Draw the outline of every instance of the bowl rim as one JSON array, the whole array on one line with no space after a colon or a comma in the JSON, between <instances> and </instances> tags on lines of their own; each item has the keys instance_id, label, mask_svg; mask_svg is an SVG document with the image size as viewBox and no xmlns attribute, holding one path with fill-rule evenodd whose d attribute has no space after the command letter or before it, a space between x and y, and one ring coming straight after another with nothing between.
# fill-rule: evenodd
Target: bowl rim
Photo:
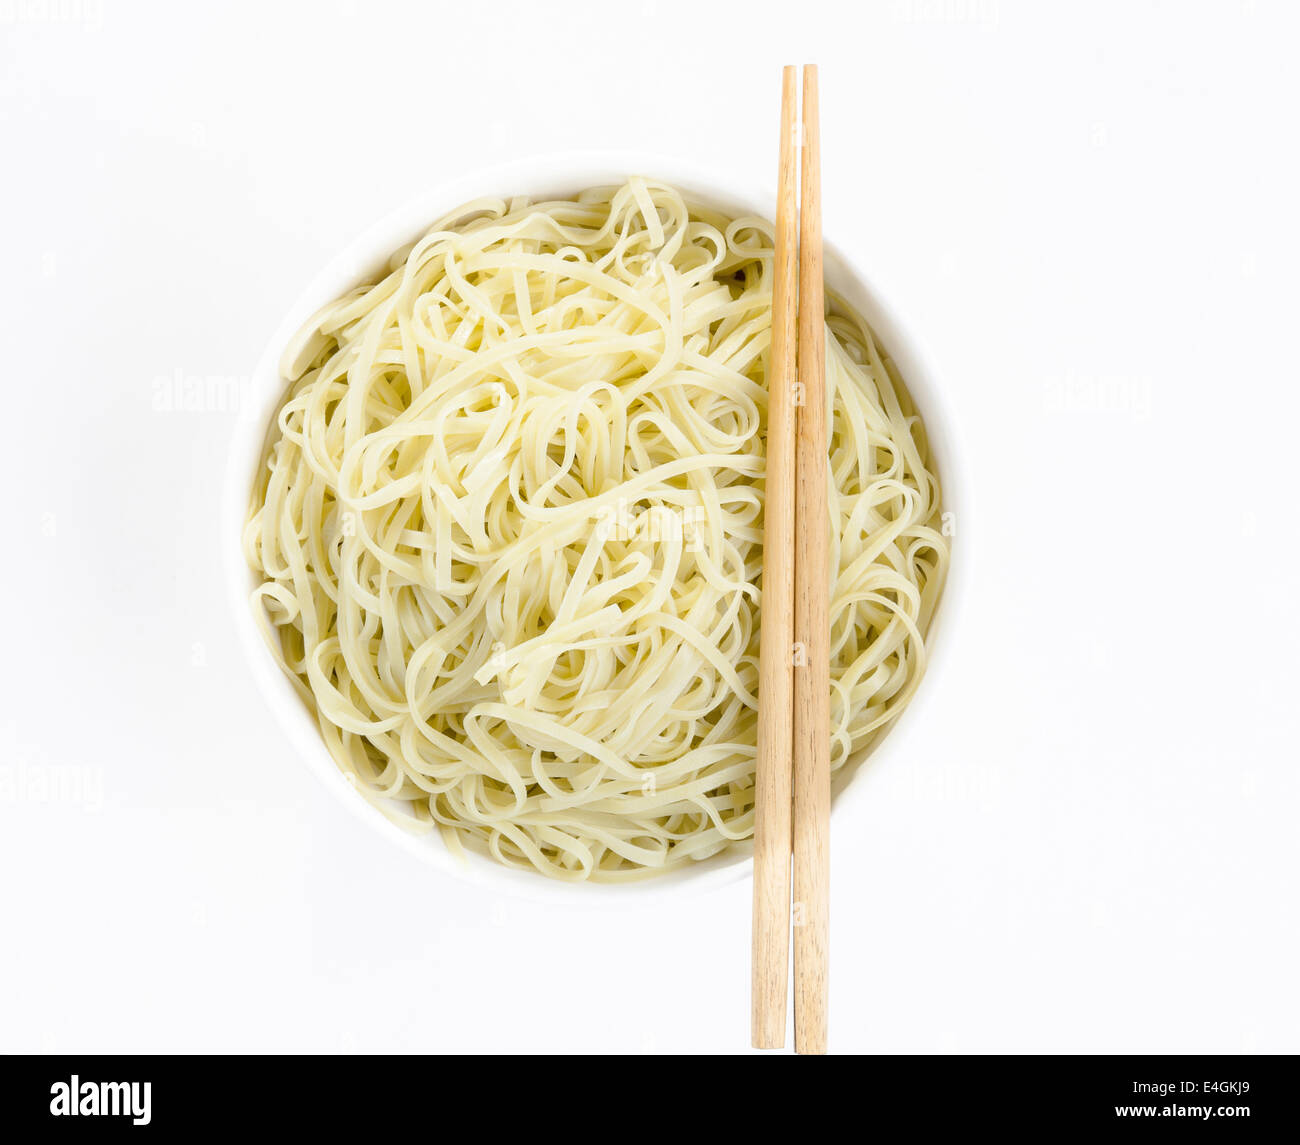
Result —
<instances>
[{"instance_id":1,"label":"bowl rim","mask_svg":"<svg viewBox=\"0 0 1300 1145\"><path fill-rule=\"evenodd\" d=\"M287 388L278 371L283 348L311 315L386 262L392 253L422 234L434 221L465 203L483 197L565 195L639 174L662 180L727 212L775 217L775 185L752 186L743 179L682 158L651 152L622 149L536 154L472 171L411 196L346 243L306 284L271 335L247 384L227 454L218 538L228 605L251 677L304 766L362 822L435 868L484 888L535 901L612 908L638 907L672 896L710 891L748 878L752 868L751 844L734 845L708 860L627 884L572 883L509 867L474 852L462 858L446 848L437 832L417 834L398 825L352 788L321 740L315 717L271 656L248 602L255 580L243 557L242 532L249 494L273 416ZM905 712L851 770L856 772L869 756L874 770L898 742L898 728L915 728L928 711L954 642L948 632L960 611L971 554L967 472L948 403L931 361L858 264L828 240L825 244L826 283L863 315L893 358L924 424L943 492L944 511L960 522L961 536L927 638L927 675ZM864 784L837 783L832 819L842 821Z\"/></svg>"}]
</instances>

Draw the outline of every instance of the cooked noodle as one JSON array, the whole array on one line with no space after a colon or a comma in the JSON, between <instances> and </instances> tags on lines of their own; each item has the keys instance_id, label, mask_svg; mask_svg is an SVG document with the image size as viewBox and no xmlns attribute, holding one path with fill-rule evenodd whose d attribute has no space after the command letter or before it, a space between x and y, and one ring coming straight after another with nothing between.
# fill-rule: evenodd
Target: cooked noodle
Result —
<instances>
[{"instance_id":1,"label":"cooked noodle","mask_svg":"<svg viewBox=\"0 0 1300 1145\"><path fill-rule=\"evenodd\" d=\"M558 202L480 200L451 215L390 261L390 273L321 309L286 351L281 370L293 384L271 432L245 529L246 556L262 582L252 596L278 660L314 712L331 755L362 792L415 829L441 828L446 840L561 879L629 880L702 859L752 835L763 488L764 371L770 331L771 224L758 218L729 219L656 182L635 179ZM925 668L924 637L949 558L923 429L893 368L861 319L833 300L827 339L827 386L833 402L829 465L832 547L832 767L859 756L907 704Z\"/></svg>"}]
</instances>

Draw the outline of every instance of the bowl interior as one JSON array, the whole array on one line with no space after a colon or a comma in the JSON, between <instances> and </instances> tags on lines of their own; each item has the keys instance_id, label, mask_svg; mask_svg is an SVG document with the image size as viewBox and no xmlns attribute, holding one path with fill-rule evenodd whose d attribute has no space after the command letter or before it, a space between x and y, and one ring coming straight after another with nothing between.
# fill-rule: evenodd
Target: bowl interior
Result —
<instances>
[{"instance_id":1,"label":"bowl interior","mask_svg":"<svg viewBox=\"0 0 1300 1145\"><path fill-rule=\"evenodd\" d=\"M234 436L227 473L220 542L234 623L256 683L308 768L356 815L411 853L458 877L531 899L610 905L640 903L665 894L712 888L747 876L752 858L748 846L735 846L708 860L639 882L623 884L568 884L528 871L511 869L474 853L462 859L448 851L438 835L415 835L394 822L355 791L333 761L319 735L315 718L272 659L247 601L257 581L243 559L240 539L254 476L264 450L270 425L287 389L278 369L282 348L315 311L383 267L392 253L420 236L434 220L468 201L485 196L566 197L591 186L618 182L635 173L661 179L728 214L775 217L775 194L668 157L620 151L529 159L471 174L412 199L350 243L319 272L285 315L255 368ZM826 283L863 316L894 359L925 424L947 511L964 518L962 476L944 402L918 350L851 260L826 243ZM966 564L960 552L952 565L927 641L930 676L941 667L947 641L934 639L950 626L956 583ZM892 739L893 726L884 737L837 773L834 809L837 821L849 811L854 788L849 781L866 754L876 761ZM899 721L914 723L930 689L926 680Z\"/></svg>"}]
</instances>

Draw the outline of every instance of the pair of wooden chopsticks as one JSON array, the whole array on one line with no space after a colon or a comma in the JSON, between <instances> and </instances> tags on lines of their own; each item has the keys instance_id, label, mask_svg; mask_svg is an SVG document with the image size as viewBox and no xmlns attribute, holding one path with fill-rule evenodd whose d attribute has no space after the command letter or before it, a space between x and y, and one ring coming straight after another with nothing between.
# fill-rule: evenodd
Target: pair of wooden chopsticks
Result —
<instances>
[{"instance_id":1,"label":"pair of wooden chopsticks","mask_svg":"<svg viewBox=\"0 0 1300 1145\"><path fill-rule=\"evenodd\" d=\"M808 64L802 76L802 154L796 175L796 68L785 67L783 81L767 445L756 788L753 930L752 1041L756 1048L785 1047L790 935L793 920L795 1051L825 1054L827 1040L829 864L829 519L827 501L827 423L817 68Z\"/></svg>"}]
</instances>

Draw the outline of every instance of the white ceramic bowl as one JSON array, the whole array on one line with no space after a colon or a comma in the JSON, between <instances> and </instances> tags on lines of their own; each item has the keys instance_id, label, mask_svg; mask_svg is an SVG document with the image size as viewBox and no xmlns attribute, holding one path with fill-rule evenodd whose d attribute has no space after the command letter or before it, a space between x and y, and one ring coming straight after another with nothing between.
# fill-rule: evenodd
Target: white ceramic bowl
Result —
<instances>
[{"instance_id":1,"label":"white ceramic bowl","mask_svg":"<svg viewBox=\"0 0 1300 1145\"><path fill-rule=\"evenodd\" d=\"M650 898L717 887L749 876L752 860L748 847L733 848L709 860L643 881L622 885L562 883L528 871L510 869L477 854L463 860L449 853L438 835L414 835L392 822L356 792L338 769L320 737L315 721L271 657L247 601L256 583L242 556L241 535L251 485L264 448L267 429L287 389L277 369L283 347L316 310L382 267L392 253L421 234L434 220L465 202L483 196L558 197L639 174L662 179L734 215L757 214L770 219L775 215L775 190L744 185L733 177L663 156L627 151L536 157L469 174L417 196L353 240L316 275L287 312L256 366L233 440L227 471L220 540L234 623L258 687L310 771L366 824L433 866L488 887L548 902L579 902L603 908L644 903ZM961 596L970 543L965 498L965 476L943 394L916 343L882 302L856 263L826 242L826 281L863 315L894 358L926 425L946 505L962 523L962 536L956 540L949 579L931 631L929 675L899 722L912 726L925 718L935 679L945 666L950 627ZM856 782L849 781L835 795L833 825L853 820ZM871 751L873 761L888 752L894 737L892 731Z\"/></svg>"}]
</instances>

